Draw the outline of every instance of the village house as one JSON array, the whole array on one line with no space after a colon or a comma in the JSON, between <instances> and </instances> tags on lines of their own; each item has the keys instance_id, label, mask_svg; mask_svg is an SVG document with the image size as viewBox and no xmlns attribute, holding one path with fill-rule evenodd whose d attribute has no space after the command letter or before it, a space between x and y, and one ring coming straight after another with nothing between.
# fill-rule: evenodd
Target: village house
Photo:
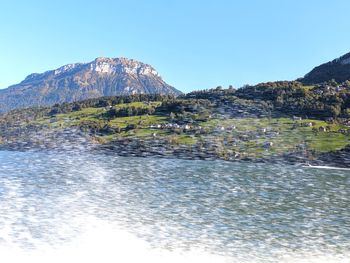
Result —
<instances>
[{"instance_id":1,"label":"village house","mask_svg":"<svg viewBox=\"0 0 350 263\"><path fill-rule=\"evenodd\" d=\"M239 139L243 141L248 141L249 139L249 135L245 134L241 135L240 134Z\"/></svg>"},{"instance_id":2,"label":"village house","mask_svg":"<svg viewBox=\"0 0 350 263\"><path fill-rule=\"evenodd\" d=\"M341 85L342 86L337 86L336 89L337 92L340 92L346 89L346 87Z\"/></svg>"},{"instance_id":3,"label":"village house","mask_svg":"<svg viewBox=\"0 0 350 263\"><path fill-rule=\"evenodd\" d=\"M326 132L327 130L325 127L321 126L319 128L320 133L321 132Z\"/></svg>"},{"instance_id":4,"label":"village house","mask_svg":"<svg viewBox=\"0 0 350 263\"><path fill-rule=\"evenodd\" d=\"M214 130L214 132L219 133L221 133L225 131L225 127L221 126L217 126Z\"/></svg>"},{"instance_id":5,"label":"village house","mask_svg":"<svg viewBox=\"0 0 350 263\"><path fill-rule=\"evenodd\" d=\"M236 126L232 125L228 127L227 126L227 131L232 131L236 129Z\"/></svg>"},{"instance_id":6,"label":"village house","mask_svg":"<svg viewBox=\"0 0 350 263\"><path fill-rule=\"evenodd\" d=\"M319 89L315 89L314 92L319 95L322 95L323 94L323 90Z\"/></svg>"},{"instance_id":7,"label":"village house","mask_svg":"<svg viewBox=\"0 0 350 263\"><path fill-rule=\"evenodd\" d=\"M335 120L331 117L328 117L324 120L329 123L333 123L334 121Z\"/></svg>"},{"instance_id":8,"label":"village house","mask_svg":"<svg viewBox=\"0 0 350 263\"><path fill-rule=\"evenodd\" d=\"M346 130L344 129L340 129L339 128L338 133L346 134Z\"/></svg>"},{"instance_id":9,"label":"village house","mask_svg":"<svg viewBox=\"0 0 350 263\"><path fill-rule=\"evenodd\" d=\"M313 125L313 123L311 122L306 122L301 125L304 127L312 127Z\"/></svg>"},{"instance_id":10,"label":"village house","mask_svg":"<svg viewBox=\"0 0 350 263\"><path fill-rule=\"evenodd\" d=\"M306 150L306 148L307 148L305 143L301 144L300 144L295 147L299 150L303 150L302 151Z\"/></svg>"},{"instance_id":11,"label":"village house","mask_svg":"<svg viewBox=\"0 0 350 263\"><path fill-rule=\"evenodd\" d=\"M273 146L273 142L266 142L263 144L263 148L268 149L269 149Z\"/></svg>"},{"instance_id":12,"label":"village house","mask_svg":"<svg viewBox=\"0 0 350 263\"><path fill-rule=\"evenodd\" d=\"M268 138L272 138L277 137L280 133L277 131L274 131L270 132L264 137Z\"/></svg>"},{"instance_id":13,"label":"village house","mask_svg":"<svg viewBox=\"0 0 350 263\"><path fill-rule=\"evenodd\" d=\"M191 125L187 124L181 125L174 123L169 123L165 124L153 124L149 126L149 128L154 129L180 129L191 130L193 127Z\"/></svg>"},{"instance_id":14,"label":"village house","mask_svg":"<svg viewBox=\"0 0 350 263\"><path fill-rule=\"evenodd\" d=\"M341 124L346 126L350 126L350 120L343 120L345 121L341 121Z\"/></svg>"}]
</instances>

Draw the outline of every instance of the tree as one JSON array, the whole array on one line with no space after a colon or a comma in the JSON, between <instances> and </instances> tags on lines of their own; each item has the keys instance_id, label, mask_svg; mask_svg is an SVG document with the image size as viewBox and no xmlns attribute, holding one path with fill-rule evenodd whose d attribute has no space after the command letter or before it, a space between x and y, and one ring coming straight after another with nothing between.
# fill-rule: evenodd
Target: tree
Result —
<instances>
[{"instance_id":1,"label":"tree","mask_svg":"<svg viewBox=\"0 0 350 263\"><path fill-rule=\"evenodd\" d=\"M338 83L334 80L336 79L330 79L332 80L328 81L328 85L332 86L333 87L339 86L338 85Z\"/></svg>"},{"instance_id":2,"label":"tree","mask_svg":"<svg viewBox=\"0 0 350 263\"><path fill-rule=\"evenodd\" d=\"M180 107L180 111L182 115L183 114L185 113L185 108L182 104Z\"/></svg>"},{"instance_id":3,"label":"tree","mask_svg":"<svg viewBox=\"0 0 350 263\"><path fill-rule=\"evenodd\" d=\"M333 105L329 107L330 112L331 116L335 118L340 115L341 110L339 106L337 105Z\"/></svg>"},{"instance_id":4,"label":"tree","mask_svg":"<svg viewBox=\"0 0 350 263\"><path fill-rule=\"evenodd\" d=\"M130 107L128 107L127 112L128 117L129 116L133 116L133 109Z\"/></svg>"},{"instance_id":5,"label":"tree","mask_svg":"<svg viewBox=\"0 0 350 263\"><path fill-rule=\"evenodd\" d=\"M97 104L98 107L105 107L110 106L110 102L108 100L104 99L100 99Z\"/></svg>"},{"instance_id":6,"label":"tree","mask_svg":"<svg viewBox=\"0 0 350 263\"><path fill-rule=\"evenodd\" d=\"M150 115L152 115L155 111L156 110L152 107L149 107L147 110L147 114Z\"/></svg>"},{"instance_id":7,"label":"tree","mask_svg":"<svg viewBox=\"0 0 350 263\"><path fill-rule=\"evenodd\" d=\"M350 88L350 80L346 80L344 83L344 85L348 88Z\"/></svg>"},{"instance_id":8,"label":"tree","mask_svg":"<svg viewBox=\"0 0 350 263\"><path fill-rule=\"evenodd\" d=\"M82 108L80 104L79 103L75 103L72 107L72 111L80 111Z\"/></svg>"},{"instance_id":9,"label":"tree","mask_svg":"<svg viewBox=\"0 0 350 263\"><path fill-rule=\"evenodd\" d=\"M350 108L346 108L348 109L345 109L345 114L349 119L350 117Z\"/></svg>"},{"instance_id":10,"label":"tree","mask_svg":"<svg viewBox=\"0 0 350 263\"><path fill-rule=\"evenodd\" d=\"M113 118L118 117L118 113L119 113L117 109L113 108L112 108L106 112L107 117L109 118Z\"/></svg>"}]
</instances>

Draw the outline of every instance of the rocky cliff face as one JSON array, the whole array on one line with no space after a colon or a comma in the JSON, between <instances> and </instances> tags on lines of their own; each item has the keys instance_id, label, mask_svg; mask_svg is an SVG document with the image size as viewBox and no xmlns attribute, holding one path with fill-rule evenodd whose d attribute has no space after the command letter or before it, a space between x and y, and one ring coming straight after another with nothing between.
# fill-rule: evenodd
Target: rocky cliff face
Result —
<instances>
[{"instance_id":1,"label":"rocky cliff face","mask_svg":"<svg viewBox=\"0 0 350 263\"><path fill-rule=\"evenodd\" d=\"M35 73L27 76L25 80L20 83L0 91L0 112L5 112L14 109L35 106L41 106L52 105L56 103L71 102L95 97L119 95L144 94L165 94L178 95L182 93L164 82L155 69L149 65L138 61L124 58L98 58L89 63L83 63L69 64L54 70L39 74Z\"/></svg>"},{"instance_id":2,"label":"rocky cliff face","mask_svg":"<svg viewBox=\"0 0 350 263\"><path fill-rule=\"evenodd\" d=\"M338 82L343 82L350 79L350 53L348 53L334 60L316 67L310 72L306 74L304 78L300 79L301 82L305 84L316 84L320 83L334 79Z\"/></svg>"}]
</instances>

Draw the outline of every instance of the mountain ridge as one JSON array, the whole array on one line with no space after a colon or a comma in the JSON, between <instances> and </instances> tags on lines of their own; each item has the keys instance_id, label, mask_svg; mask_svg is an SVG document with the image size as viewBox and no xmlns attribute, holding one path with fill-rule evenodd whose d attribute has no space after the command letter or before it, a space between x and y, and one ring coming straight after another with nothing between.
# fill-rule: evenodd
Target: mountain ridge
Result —
<instances>
[{"instance_id":1,"label":"mountain ridge","mask_svg":"<svg viewBox=\"0 0 350 263\"><path fill-rule=\"evenodd\" d=\"M91 98L106 96L141 94L153 94L178 95L182 93L166 83L155 69L151 65L132 59L99 57L92 61L87 63L77 63L67 64L56 69L46 71L42 73L33 73L29 75L21 82L0 91L0 112L5 112L17 108L24 108L34 106L48 106L58 103L71 102Z\"/></svg>"},{"instance_id":2,"label":"mountain ridge","mask_svg":"<svg viewBox=\"0 0 350 263\"><path fill-rule=\"evenodd\" d=\"M317 66L314 68L302 78L298 79L300 81L304 84L308 85L315 84L319 84L334 79L336 82L340 83L350 79L350 52L335 59Z\"/></svg>"}]
</instances>

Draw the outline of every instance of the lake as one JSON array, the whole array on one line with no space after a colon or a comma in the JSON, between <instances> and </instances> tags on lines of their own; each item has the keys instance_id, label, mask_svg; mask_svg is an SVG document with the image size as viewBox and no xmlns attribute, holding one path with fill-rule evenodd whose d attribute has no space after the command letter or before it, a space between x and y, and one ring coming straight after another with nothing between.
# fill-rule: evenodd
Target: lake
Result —
<instances>
[{"instance_id":1,"label":"lake","mask_svg":"<svg viewBox=\"0 0 350 263\"><path fill-rule=\"evenodd\" d=\"M201 161L166 159L121 157L77 151L57 152L13 152L1 151L0 156L0 253L2 262L80 262L88 260L104 262L341 262L349 262L350 254L350 171L340 170L312 169L307 167L245 162Z\"/></svg>"}]
</instances>

